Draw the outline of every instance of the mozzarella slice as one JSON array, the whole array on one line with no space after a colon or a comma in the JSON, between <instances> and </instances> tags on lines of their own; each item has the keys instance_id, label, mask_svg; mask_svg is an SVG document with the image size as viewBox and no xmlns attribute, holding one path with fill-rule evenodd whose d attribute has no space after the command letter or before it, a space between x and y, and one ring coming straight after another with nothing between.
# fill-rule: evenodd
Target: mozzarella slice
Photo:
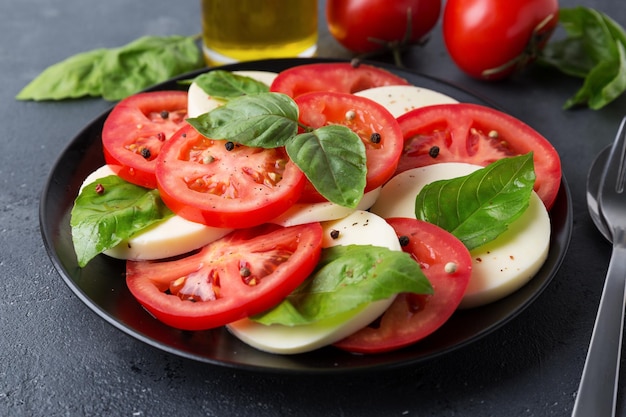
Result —
<instances>
[{"instance_id":1,"label":"mozzarella slice","mask_svg":"<svg viewBox=\"0 0 626 417\"><path fill-rule=\"evenodd\" d=\"M212 98L194 82L192 82L188 90L188 117L193 118L210 111L223 104L223 102ZM264 83L269 86L277 75L277 73L264 71L233 71L233 74L249 77Z\"/></svg>"},{"instance_id":2,"label":"mozzarella slice","mask_svg":"<svg viewBox=\"0 0 626 417\"><path fill-rule=\"evenodd\" d=\"M503 233L494 240L483 246L471 251L473 262L472 275L465 295L459 308L472 308L492 302L511 294L529 281L541 267L547 258L550 241L550 221L548 212L534 191L531 196L529 208ZM471 164L459 163L442 163L406 171L394 177L383 187L380 197L370 210L384 218L395 217L408 217L415 218L415 198L423 186L433 181L452 178L466 175L480 168Z\"/></svg>"},{"instance_id":3,"label":"mozzarella slice","mask_svg":"<svg viewBox=\"0 0 626 417\"><path fill-rule=\"evenodd\" d=\"M320 203L312 203L308 204L302 203L298 203L294 205L283 214L270 222L286 227L315 222L322 222L340 219L345 217L356 210L349 208L330 202L322 202ZM377 199L380 193L381 186L364 194L356 209L357 210L366 210L370 208Z\"/></svg>"},{"instance_id":4,"label":"mozzarella slice","mask_svg":"<svg viewBox=\"0 0 626 417\"><path fill-rule=\"evenodd\" d=\"M396 118L405 113L416 108L432 105L441 104L450 104L459 103L456 99L439 92L416 86L396 85L392 86L384 86L358 91L355 95L366 97L382 105Z\"/></svg>"},{"instance_id":5,"label":"mozzarella slice","mask_svg":"<svg viewBox=\"0 0 626 417\"><path fill-rule=\"evenodd\" d=\"M231 333L244 342L253 347L270 353L293 354L314 350L333 343L346 337L369 324L381 315L389 306L395 297L375 302L353 311L348 312L339 317L311 324L295 326L273 325L268 326L245 319L232 323L227 326ZM354 244L375 245L389 248L393 250L401 250L395 231L387 222L380 217L366 211L356 211L346 217L339 220L323 223L324 233L323 247ZM337 238L333 239L330 231L339 231Z\"/></svg>"},{"instance_id":6,"label":"mozzarella slice","mask_svg":"<svg viewBox=\"0 0 626 417\"><path fill-rule=\"evenodd\" d=\"M211 227L189 221L179 216L174 216L142 232L137 234L104 252L107 255L118 259L145 260L161 259L179 255L192 251L220 238L228 233L233 229L227 229ZM95 182L97 179L116 174L106 165L91 173L80 187L81 192L85 185Z\"/></svg>"}]
</instances>

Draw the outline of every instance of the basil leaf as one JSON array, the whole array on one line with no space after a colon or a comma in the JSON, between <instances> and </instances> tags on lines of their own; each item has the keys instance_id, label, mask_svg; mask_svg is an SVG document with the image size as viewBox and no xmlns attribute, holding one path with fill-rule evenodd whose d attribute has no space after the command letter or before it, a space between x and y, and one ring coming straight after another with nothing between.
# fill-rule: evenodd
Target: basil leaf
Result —
<instances>
[{"instance_id":1,"label":"basil leaf","mask_svg":"<svg viewBox=\"0 0 626 417\"><path fill-rule=\"evenodd\" d=\"M97 49L91 51L77 54L47 68L19 92L15 99L22 100L33 100L37 101L48 100L60 100L68 98L76 98L88 96L101 96L101 82L100 63L106 53L106 49Z\"/></svg>"},{"instance_id":2,"label":"basil leaf","mask_svg":"<svg viewBox=\"0 0 626 417\"><path fill-rule=\"evenodd\" d=\"M71 214L70 223L73 243L77 256L79 266L83 267L93 258L104 251L110 249L139 232L173 215L171 211L164 205L157 190L146 189L127 182L116 176L112 175L101 179L85 187L75 201ZM102 185L104 191L99 193L96 189L98 184Z\"/></svg>"},{"instance_id":3,"label":"basil leaf","mask_svg":"<svg viewBox=\"0 0 626 417\"><path fill-rule=\"evenodd\" d=\"M417 218L437 225L450 232L462 241L470 251L494 239L507 229L509 224L521 216L529 205L530 195L533 189L535 177L532 153L521 156L499 160L466 176L447 180L437 181L425 186L416 197L415 210Z\"/></svg>"},{"instance_id":4,"label":"basil leaf","mask_svg":"<svg viewBox=\"0 0 626 417\"><path fill-rule=\"evenodd\" d=\"M316 129L311 132L298 135L295 139L287 143L286 150L293 162L302 170L318 192L330 201L345 207L355 208L363 196L367 175L365 146L359 136L347 127L338 125L329 125Z\"/></svg>"},{"instance_id":5,"label":"basil leaf","mask_svg":"<svg viewBox=\"0 0 626 417\"><path fill-rule=\"evenodd\" d=\"M244 95L249 95L269 92L269 86L250 77L235 74L229 71L219 70L214 70L197 76L193 81L206 93L214 99L225 101Z\"/></svg>"},{"instance_id":6,"label":"basil leaf","mask_svg":"<svg viewBox=\"0 0 626 417\"><path fill-rule=\"evenodd\" d=\"M209 112L187 120L200 134L213 139L225 139L251 147L272 148L281 147L298 133L298 107L292 99L284 94L268 92L254 95L248 95L233 99L221 106Z\"/></svg>"},{"instance_id":7,"label":"basil leaf","mask_svg":"<svg viewBox=\"0 0 626 417\"><path fill-rule=\"evenodd\" d=\"M565 74L585 79L582 86L563 106L567 109L580 105L586 105L592 109L600 109L620 96L626 89L626 33L622 27L609 17L603 13L590 8L580 6L573 8L564 8L559 10L559 21L567 33L567 38L549 43L543 50L540 57L540 62L546 65L553 66Z\"/></svg>"},{"instance_id":8,"label":"basil leaf","mask_svg":"<svg viewBox=\"0 0 626 417\"><path fill-rule=\"evenodd\" d=\"M159 37L145 36L134 41L122 47L108 51L101 63L102 81L102 95L104 99L113 101L122 99L153 85L167 80L177 75L204 67L203 58L195 42L195 38L182 36Z\"/></svg>"},{"instance_id":9,"label":"basil leaf","mask_svg":"<svg viewBox=\"0 0 626 417\"><path fill-rule=\"evenodd\" d=\"M157 83L165 81L177 75L201 68L205 65L200 51L195 42L195 37L174 36L165 37L145 36L121 47L109 49L103 48L77 54L49 67L20 91L15 98L19 100L59 100L89 96L101 96L105 99L113 101L122 99Z\"/></svg>"},{"instance_id":10,"label":"basil leaf","mask_svg":"<svg viewBox=\"0 0 626 417\"><path fill-rule=\"evenodd\" d=\"M389 298L397 294L405 292L424 294L432 294L432 287L419 266L407 253L369 245L346 245L323 249L320 261L315 272L299 287L282 302L271 310L250 319L266 325L275 324L290 326L308 324L324 320L341 319L342 315L352 312L372 302Z\"/></svg>"}]
</instances>

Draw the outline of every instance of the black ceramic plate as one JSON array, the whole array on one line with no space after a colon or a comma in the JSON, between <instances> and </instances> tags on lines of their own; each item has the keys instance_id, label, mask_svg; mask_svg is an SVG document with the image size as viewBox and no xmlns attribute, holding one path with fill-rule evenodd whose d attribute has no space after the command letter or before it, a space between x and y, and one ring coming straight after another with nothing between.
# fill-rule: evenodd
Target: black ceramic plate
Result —
<instances>
[{"instance_id":1,"label":"black ceramic plate","mask_svg":"<svg viewBox=\"0 0 626 417\"><path fill-rule=\"evenodd\" d=\"M556 202L551 210L552 234L549 256L539 273L525 286L510 296L486 306L456 313L442 328L426 339L408 348L380 355L354 355L329 347L309 353L283 356L264 353L242 343L228 333L226 329L193 332L176 330L160 323L147 313L133 298L125 286L123 262L103 255L96 258L84 268L78 268L71 240L69 221L73 201L83 180L94 170L104 164L102 153L100 132L107 112L91 123L73 139L57 161L43 191L40 208L40 220L43 239L51 259L59 273L71 290L93 311L108 322L136 339L173 354L216 365L267 372L329 373L399 367L427 360L467 345L502 326L532 303L554 277L565 255L572 231L572 205L567 183L563 180ZM445 82L393 67L377 64L407 79L415 85L439 91L461 101L488 104L486 100ZM222 68L230 70L257 70L278 71L299 64L324 61L319 59L285 59L236 64ZM182 89L177 80L171 80L153 89ZM191 74L179 79L190 78L197 74Z\"/></svg>"}]
</instances>

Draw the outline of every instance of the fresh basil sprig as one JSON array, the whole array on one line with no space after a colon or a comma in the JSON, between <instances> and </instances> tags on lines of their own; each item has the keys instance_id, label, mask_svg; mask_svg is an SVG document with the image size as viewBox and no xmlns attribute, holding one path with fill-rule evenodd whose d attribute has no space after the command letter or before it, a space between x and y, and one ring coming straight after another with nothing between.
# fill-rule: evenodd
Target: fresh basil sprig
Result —
<instances>
[{"instance_id":1,"label":"fresh basil sprig","mask_svg":"<svg viewBox=\"0 0 626 417\"><path fill-rule=\"evenodd\" d=\"M70 223L73 244L76 252L79 266L83 267L97 255L116 246L133 235L174 215L163 203L157 190L147 189L127 182L115 175L111 175L100 179L84 187L80 194L76 199L71 212Z\"/></svg>"},{"instance_id":2,"label":"fresh basil sprig","mask_svg":"<svg viewBox=\"0 0 626 417\"><path fill-rule=\"evenodd\" d=\"M232 99L223 105L209 112L187 120L200 134L213 139L222 139L253 147L269 148L284 147L292 160L304 173L319 193L330 201L343 206L352 208L356 207L363 196L367 173L365 147L359 136L347 127L339 125L327 126L316 129L305 127L305 133L298 133L298 107L292 98L280 93L267 92L258 94L249 94Z\"/></svg>"},{"instance_id":3,"label":"fresh basil sprig","mask_svg":"<svg viewBox=\"0 0 626 417\"><path fill-rule=\"evenodd\" d=\"M221 101L225 101L248 94L257 94L269 91L269 86L264 83L249 77L223 70L214 70L199 75L192 80L195 83L207 94L212 98Z\"/></svg>"},{"instance_id":4,"label":"fresh basil sprig","mask_svg":"<svg viewBox=\"0 0 626 417\"><path fill-rule=\"evenodd\" d=\"M450 232L462 241L469 250L479 247L497 237L528 208L530 196L535 182L535 176L532 152L528 154L499 160L466 176L452 179L433 182L422 188L415 201L415 213L417 218L437 225Z\"/></svg>"},{"instance_id":5,"label":"fresh basil sprig","mask_svg":"<svg viewBox=\"0 0 626 417\"><path fill-rule=\"evenodd\" d=\"M430 283L421 270L420 266L407 253L369 245L347 245L327 248L322 250L321 258L315 271L293 292L282 302L267 312L254 316L252 320L266 325L277 324L289 326L309 324L339 317L343 314L349 313L375 301L386 299L400 293L406 292L422 294L431 294L433 290Z\"/></svg>"},{"instance_id":6,"label":"fresh basil sprig","mask_svg":"<svg viewBox=\"0 0 626 417\"><path fill-rule=\"evenodd\" d=\"M583 85L564 105L565 110L580 105L587 105L592 109L600 109L619 97L626 89L626 32L620 25L604 13L586 7L581 6L573 8L562 8L559 12L559 21L567 34L566 38L548 43L543 50L540 56L540 63L554 67L568 75L584 79Z\"/></svg>"},{"instance_id":7,"label":"fresh basil sprig","mask_svg":"<svg viewBox=\"0 0 626 417\"><path fill-rule=\"evenodd\" d=\"M167 80L173 77L206 66L194 37L173 35L168 37L146 36L118 48L102 48L77 54L49 67L20 91L16 97L19 100L59 100L89 96L101 96L107 100L114 101L122 99L153 85Z\"/></svg>"}]
</instances>

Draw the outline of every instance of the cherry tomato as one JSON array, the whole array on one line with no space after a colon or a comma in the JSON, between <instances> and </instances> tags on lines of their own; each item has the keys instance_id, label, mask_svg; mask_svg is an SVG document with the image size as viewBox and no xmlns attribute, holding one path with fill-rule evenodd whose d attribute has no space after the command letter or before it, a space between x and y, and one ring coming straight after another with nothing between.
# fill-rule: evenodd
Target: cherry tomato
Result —
<instances>
[{"instance_id":1,"label":"cherry tomato","mask_svg":"<svg viewBox=\"0 0 626 417\"><path fill-rule=\"evenodd\" d=\"M326 92L314 92L298 96L295 100L300 110L300 123L315 128L331 124L348 126L362 139L366 149L366 158L367 172L365 192L370 191L382 185L394 174L402 151L403 139L399 124L392 114L379 104L369 99L346 93ZM318 202L325 200L308 181L304 192L299 202Z\"/></svg>"},{"instance_id":2,"label":"cherry tomato","mask_svg":"<svg viewBox=\"0 0 626 417\"><path fill-rule=\"evenodd\" d=\"M472 267L471 255L463 243L451 234L435 225L411 218L389 218L388 221L401 239L408 238L408 243L403 246L403 251L409 253L420 265L424 273L431 283L434 291L433 295L400 294L382 316L374 324L364 328L334 345L342 349L359 353L376 353L389 351L410 345L428 336L443 325L459 306L469 283Z\"/></svg>"},{"instance_id":3,"label":"cherry tomato","mask_svg":"<svg viewBox=\"0 0 626 417\"><path fill-rule=\"evenodd\" d=\"M353 52L364 53L379 50L386 44L391 44L400 42L413 43L419 42L426 34L430 32L438 21L441 9L441 0L328 0L326 4L326 14L329 31L334 38L345 47Z\"/></svg>"},{"instance_id":4,"label":"cherry tomato","mask_svg":"<svg viewBox=\"0 0 626 417\"><path fill-rule=\"evenodd\" d=\"M148 188L156 188L155 161L165 140L169 139L184 123L187 113L187 92L179 91L159 91L136 94L121 101L112 109L104 124L102 134L102 139L105 161L117 175L129 182Z\"/></svg>"},{"instance_id":5,"label":"cherry tomato","mask_svg":"<svg viewBox=\"0 0 626 417\"><path fill-rule=\"evenodd\" d=\"M160 321L176 328L187 330L200 330L214 328L267 310L280 302L299 285L315 268L321 252L322 228L318 222L285 228L279 226L265 225L250 229L237 230L186 257L162 261L128 261L126 271L127 286L138 302Z\"/></svg>"},{"instance_id":6,"label":"cherry tomato","mask_svg":"<svg viewBox=\"0 0 626 417\"><path fill-rule=\"evenodd\" d=\"M473 77L483 79L502 79L531 62L548 40L558 22L558 0L447 0L443 16L443 36L446 47L452 59L461 70Z\"/></svg>"},{"instance_id":7,"label":"cherry tomato","mask_svg":"<svg viewBox=\"0 0 626 417\"><path fill-rule=\"evenodd\" d=\"M534 167L536 175L535 190L548 209L552 206L559 190L561 179L561 163L558 153L548 140L525 123L503 112L484 106L466 103L429 106L415 109L397 118L404 137L404 149L399 163L397 172L441 162L464 162L484 166L502 158L534 152Z\"/></svg>"},{"instance_id":8,"label":"cherry tomato","mask_svg":"<svg viewBox=\"0 0 626 417\"><path fill-rule=\"evenodd\" d=\"M156 177L162 200L173 211L188 220L216 227L235 228L251 227L271 220L293 205L299 198L305 183L305 176L288 157L284 148L266 149L246 147L222 140L215 140L204 137L189 125L185 125L164 144L156 164Z\"/></svg>"},{"instance_id":9,"label":"cherry tomato","mask_svg":"<svg viewBox=\"0 0 626 417\"><path fill-rule=\"evenodd\" d=\"M281 71L270 86L271 91L286 94L293 98L308 92L319 91L330 91L348 93L353 93L370 88L388 85L409 85L408 81L383 69L364 64L353 65L349 63L317 63L297 66Z\"/></svg>"}]
</instances>

